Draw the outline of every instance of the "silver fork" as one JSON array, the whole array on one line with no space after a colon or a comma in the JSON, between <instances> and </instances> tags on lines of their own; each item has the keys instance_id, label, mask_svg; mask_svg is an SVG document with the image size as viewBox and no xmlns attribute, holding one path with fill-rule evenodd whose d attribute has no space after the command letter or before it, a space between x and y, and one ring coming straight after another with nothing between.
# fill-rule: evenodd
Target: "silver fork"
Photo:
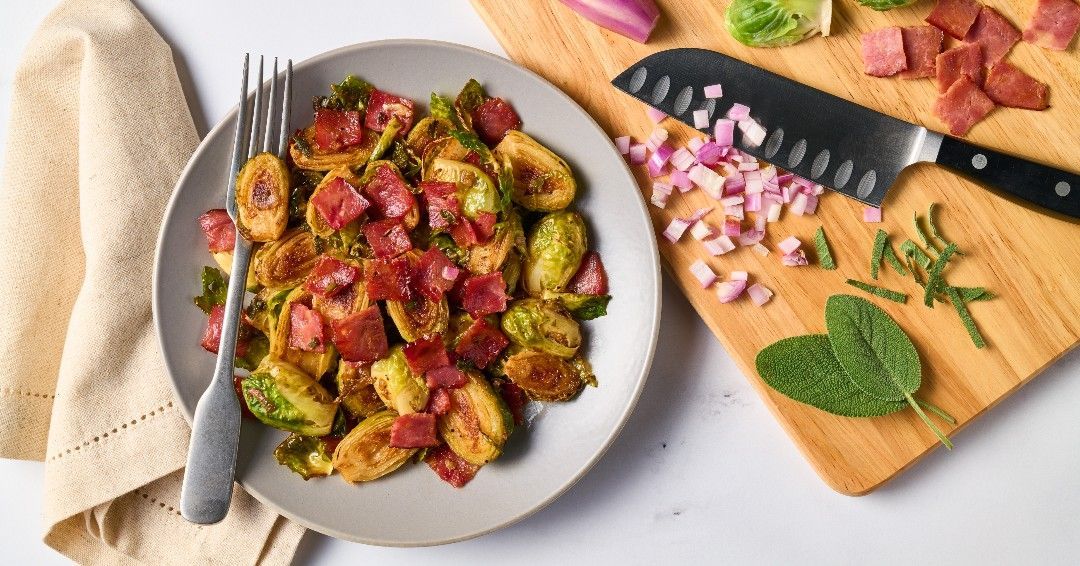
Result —
<instances>
[{"instance_id":1,"label":"silver fork","mask_svg":"<svg viewBox=\"0 0 1080 566\"><path fill-rule=\"evenodd\" d=\"M235 349L253 244L237 231L218 356L212 380L196 405L180 501L181 514L186 520L200 524L211 524L221 521L228 512L233 486L240 429L241 413L233 382ZM254 96L254 117L250 116L248 96L249 55L245 53L240 99L228 183L226 209L233 222L237 224L236 183L237 175L244 162L258 153L261 130L261 152L270 152L273 129L273 109L277 90L278 72L276 57L266 102L266 116L264 125L263 76L263 56L259 62L259 76ZM284 159L288 139L291 96L292 62L288 60L284 76L276 154Z\"/></svg>"}]
</instances>

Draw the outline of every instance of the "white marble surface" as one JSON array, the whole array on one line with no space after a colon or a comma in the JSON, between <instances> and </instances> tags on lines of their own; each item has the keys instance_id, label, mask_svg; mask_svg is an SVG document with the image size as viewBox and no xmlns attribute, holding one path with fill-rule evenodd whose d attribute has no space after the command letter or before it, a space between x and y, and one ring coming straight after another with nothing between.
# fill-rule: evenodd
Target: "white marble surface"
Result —
<instances>
[{"instance_id":1,"label":"white marble surface","mask_svg":"<svg viewBox=\"0 0 1080 566\"><path fill-rule=\"evenodd\" d=\"M1073 353L956 437L953 453L938 450L892 483L868 497L850 498L833 493L818 479L757 398L747 382L670 282L666 282L663 328L654 369L640 403L623 434L599 465L556 503L523 522L484 538L444 547L421 549L379 549L308 534L296 558L300 564L440 564L573 563L586 558L593 564L701 563L840 564L1076 564L1080 557L1080 428L1075 406L1080 399L1080 354ZM302 58L345 44L390 37L422 37L460 42L501 54L501 49L465 0L366 2L321 0L317 15L294 17L296 2L263 1L254 16L237 3L204 0L136 2L172 44L200 132L204 132L234 104L234 62L244 50ZM41 543L41 464L0 460L0 543L6 564L62 564L66 561ZM6 122L11 78L19 52L52 4L0 0L0 114Z\"/></svg>"}]
</instances>

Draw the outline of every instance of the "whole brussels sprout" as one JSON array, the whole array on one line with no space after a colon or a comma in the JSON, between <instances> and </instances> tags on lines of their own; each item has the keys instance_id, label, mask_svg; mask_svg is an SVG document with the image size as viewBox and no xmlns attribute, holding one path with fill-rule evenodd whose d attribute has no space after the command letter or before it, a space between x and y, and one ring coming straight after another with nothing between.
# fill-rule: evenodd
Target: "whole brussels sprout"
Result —
<instances>
[{"instance_id":1,"label":"whole brussels sprout","mask_svg":"<svg viewBox=\"0 0 1080 566\"><path fill-rule=\"evenodd\" d=\"M326 342L324 352L305 351L290 347L289 340L291 329L291 320L290 315L292 303L300 303L310 307L312 303L312 295L302 287L297 287L288 294L281 306L270 342L270 357L281 360L295 365L308 374L320 378L332 368L337 358L337 352L332 343Z\"/></svg>"},{"instance_id":2,"label":"whole brussels sprout","mask_svg":"<svg viewBox=\"0 0 1080 566\"><path fill-rule=\"evenodd\" d=\"M558 302L535 299L522 299L512 303L502 316L501 325L504 332L513 343L523 348L542 351L566 359L572 358L577 352L582 342L582 337L579 325Z\"/></svg>"},{"instance_id":3,"label":"whole brussels sprout","mask_svg":"<svg viewBox=\"0 0 1080 566\"><path fill-rule=\"evenodd\" d=\"M415 374L409 367L401 345L394 345L390 350L386 357L373 363L371 369L371 373L374 380L375 389L379 397L386 406L401 415L422 411L427 405L429 392L424 377Z\"/></svg>"},{"instance_id":4,"label":"whole brussels sprout","mask_svg":"<svg viewBox=\"0 0 1080 566\"><path fill-rule=\"evenodd\" d=\"M467 218L475 220L480 213L484 212L497 213L502 210L498 190L490 177L482 170L470 164L459 161L440 158L436 158L430 163L427 178L434 181L452 182L457 185L457 193L461 203L462 212Z\"/></svg>"},{"instance_id":5,"label":"whole brussels sprout","mask_svg":"<svg viewBox=\"0 0 1080 566\"><path fill-rule=\"evenodd\" d=\"M557 292L562 291L578 270L583 256L588 247L585 224L580 215L574 212L563 211L547 214L535 224L528 239L523 276L523 285L528 295L539 298L545 290Z\"/></svg>"},{"instance_id":6,"label":"whole brussels sprout","mask_svg":"<svg viewBox=\"0 0 1080 566\"><path fill-rule=\"evenodd\" d=\"M541 401L562 401L572 398L584 387L585 383L595 381L587 362L580 358L567 360L543 351L533 350L522 350L506 359L502 367L506 377L526 392L531 398Z\"/></svg>"},{"instance_id":7,"label":"whole brussels sprout","mask_svg":"<svg viewBox=\"0 0 1080 566\"><path fill-rule=\"evenodd\" d=\"M361 418L369 416L377 412L384 411L386 407L374 387L374 381L370 371L370 365L340 361L336 375L336 383L338 390L338 399L344 409L352 416Z\"/></svg>"},{"instance_id":8,"label":"whole brussels sprout","mask_svg":"<svg viewBox=\"0 0 1080 566\"><path fill-rule=\"evenodd\" d=\"M330 433L337 410L337 404L322 385L294 365L268 357L247 377L241 381L241 388L245 402L253 415L268 426L307 436L322 436Z\"/></svg>"},{"instance_id":9,"label":"whole brussels sprout","mask_svg":"<svg viewBox=\"0 0 1080 566\"><path fill-rule=\"evenodd\" d=\"M342 439L335 450L332 460L333 467L339 471L344 480L353 483L371 481L395 471L416 453L417 449L405 449L390 447L391 428L397 415L394 411L386 410L372 415L363 420Z\"/></svg>"},{"instance_id":10,"label":"whole brussels sprout","mask_svg":"<svg viewBox=\"0 0 1080 566\"><path fill-rule=\"evenodd\" d=\"M296 287L304 281L316 264L320 256L316 249L313 233L301 228L294 228L283 235L280 239L260 247L253 257L255 281L263 286L272 289L284 289Z\"/></svg>"},{"instance_id":11,"label":"whole brussels sprout","mask_svg":"<svg viewBox=\"0 0 1080 566\"><path fill-rule=\"evenodd\" d=\"M278 463L287 467L307 480L313 477L323 477L328 476L334 471L330 457L326 452L324 443L317 437L300 435L292 433L274 450L274 455Z\"/></svg>"},{"instance_id":12,"label":"whole brussels sprout","mask_svg":"<svg viewBox=\"0 0 1080 566\"><path fill-rule=\"evenodd\" d=\"M561 210L567 207L575 198L577 187L572 173L565 161L525 133L511 129L494 149L496 159L510 169L513 177L513 189L511 195L512 201L532 211L547 212Z\"/></svg>"},{"instance_id":13,"label":"whole brussels sprout","mask_svg":"<svg viewBox=\"0 0 1080 566\"><path fill-rule=\"evenodd\" d=\"M501 454L502 447L513 428L513 419L501 397L497 394L487 380L475 371L467 371L467 384L459 388L448 390L451 400L449 412L439 416L437 424L440 435L451 449L464 460L478 466L491 462Z\"/></svg>"}]
</instances>

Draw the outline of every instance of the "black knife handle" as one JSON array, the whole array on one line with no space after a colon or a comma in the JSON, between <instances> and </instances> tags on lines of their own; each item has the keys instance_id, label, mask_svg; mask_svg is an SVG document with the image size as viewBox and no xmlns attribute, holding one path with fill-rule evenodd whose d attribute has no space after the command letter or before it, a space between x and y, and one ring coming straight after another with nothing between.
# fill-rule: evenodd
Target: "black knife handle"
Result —
<instances>
[{"instance_id":1,"label":"black knife handle","mask_svg":"<svg viewBox=\"0 0 1080 566\"><path fill-rule=\"evenodd\" d=\"M1015 197L1075 219L1080 218L1080 175L978 146L947 136L943 136L936 162Z\"/></svg>"}]
</instances>

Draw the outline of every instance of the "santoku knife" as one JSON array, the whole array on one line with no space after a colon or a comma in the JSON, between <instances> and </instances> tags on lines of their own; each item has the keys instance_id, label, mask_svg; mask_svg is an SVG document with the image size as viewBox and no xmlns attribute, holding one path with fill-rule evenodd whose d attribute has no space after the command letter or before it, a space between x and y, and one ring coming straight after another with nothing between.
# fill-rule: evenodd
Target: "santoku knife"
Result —
<instances>
[{"instance_id":1,"label":"santoku knife","mask_svg":"<svg viewBox=\"0 0 1080 566\"><path fill-rule=\"evenodd\" d=\"M704 109L709 113L711 125L736 102L751 107L750 117L765 128L766 134L761 144L752 144L737 127L733 144L742 151L872 206L880 206L886 193L904 168L918 162L936 162L1010 195L1067 216L1080 219L1080 175L980 147L883 114L713 51L688 47L658 52L636 63L611 82L621 90L693 127L693 111ZM723 92L721 99L705 99L703 86L721 83Z\"/></svg>"}]
</instances>

